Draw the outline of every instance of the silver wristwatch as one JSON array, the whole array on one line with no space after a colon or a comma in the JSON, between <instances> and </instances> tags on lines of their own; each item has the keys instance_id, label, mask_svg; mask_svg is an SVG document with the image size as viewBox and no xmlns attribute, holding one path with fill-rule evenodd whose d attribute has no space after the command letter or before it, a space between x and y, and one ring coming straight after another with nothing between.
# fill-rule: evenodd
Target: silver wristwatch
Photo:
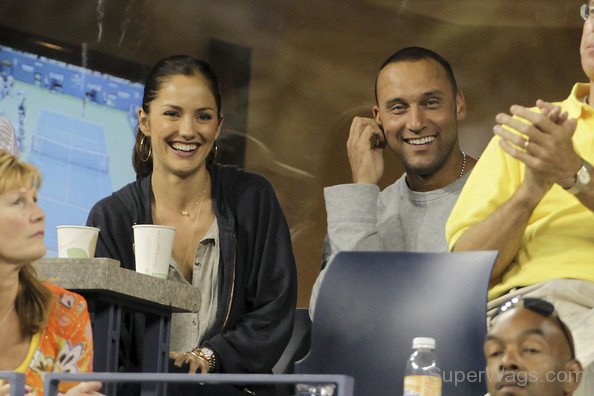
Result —
<instances>
[{"instance_id":1,"label":"silver wristwatch","mask_svg":"<svg viewBox=\"0 0 594 396\"><path fill-rule=\"evenodd\" d=\"M582 165L578 171L576 175L576 180L573 186L565 190L575 195L579 193L585 189L591 180L593 167L586 161L582 159Z\"/></svg>"}]
</instances>

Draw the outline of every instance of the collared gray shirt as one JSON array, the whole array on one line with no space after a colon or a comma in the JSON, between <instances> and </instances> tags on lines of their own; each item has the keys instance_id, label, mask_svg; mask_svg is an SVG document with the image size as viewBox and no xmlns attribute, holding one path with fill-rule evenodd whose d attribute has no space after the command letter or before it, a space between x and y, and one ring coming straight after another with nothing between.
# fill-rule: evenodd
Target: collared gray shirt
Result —
<instances>
[{"instance_id":1,"label":"collared gray shirt","mask_svg":"<svg viewBox=\"0 0 594 396\"><path fill-rule=\"evenodd\" d=\"M189 351L200 345L204 336L214 323L218 305L218 284L220 251L218 223L215 219L200 242L196 250L191 284L200 290L200 304L198 313L172 313L170 351L183 352ZM168 279L183 282L189 283L183 276L178 265L171 256Z\"/></svg>"}]
</instances>

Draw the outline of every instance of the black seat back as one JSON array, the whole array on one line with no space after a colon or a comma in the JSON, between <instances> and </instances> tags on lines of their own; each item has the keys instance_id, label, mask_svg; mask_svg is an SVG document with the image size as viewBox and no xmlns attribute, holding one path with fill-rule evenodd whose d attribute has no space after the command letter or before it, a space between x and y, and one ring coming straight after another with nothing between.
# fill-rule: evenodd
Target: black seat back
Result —
<instances>
[{"instance_id":1,"label":"black seat back","mask_svg":"<svg viewBox=\"0 0 594 396\"><path fill-rule=\"evenodd\" d=\"M320 289L312 327L310 353L295 366L298 373L332 373L349 375L355 378L355 395L375 395L402 394L404 372L407 360L412 350L412 338L420 336L436 338L436 352L443 375L443 395L473 395L484 394L485 388L483 345L486 329L486 310L488 283L497 252L423 253L344 252L338 254L328 270Z\"/></svg>"}]
</instances>

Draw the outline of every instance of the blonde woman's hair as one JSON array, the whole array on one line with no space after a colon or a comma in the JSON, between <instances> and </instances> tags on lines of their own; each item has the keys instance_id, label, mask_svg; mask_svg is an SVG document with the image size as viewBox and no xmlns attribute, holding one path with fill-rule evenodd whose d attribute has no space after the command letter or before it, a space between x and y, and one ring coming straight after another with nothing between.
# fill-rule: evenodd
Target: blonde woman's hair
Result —
<instances>
[{"instance_id":1,"label":"blonde woman's hair","mask_svg":"<svg viewBox=\"0 0 594 396\"><path fill-rule=\"evenodd\" d=\"M41 187L41 175L39 171L34 165L21 161L14 155L6 150L0 149L0 194L6 193L8 191L20 188L21 186L33 187L37 189Z\"/></svg>"},{"instance_id":2,"label":"blonde woman's hair","mask_svg":"<svg viewBox=\"0 0 594 396\"><path fill-rule=\"evenodd\" d=\"M37 279L35 271L31 263L26 263L19 272L19 287L15 304L15 308L19 318L21 334L25 336L31 336L41 331L46 325L52 301L52 293ZM0 194L26 186L38 189L41 185L41 174L35 166L19 160L15 155L0 149Z\"/></svg>"}]
</instances>

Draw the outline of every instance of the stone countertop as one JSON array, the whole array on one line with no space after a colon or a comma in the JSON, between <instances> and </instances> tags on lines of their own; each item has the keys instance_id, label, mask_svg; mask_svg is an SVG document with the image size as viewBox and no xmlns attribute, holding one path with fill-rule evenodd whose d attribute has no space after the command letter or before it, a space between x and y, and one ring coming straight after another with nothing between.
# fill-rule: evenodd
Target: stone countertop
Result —
<instances>
[{"instance_id":1,"label":"stone countertop","mask_svg":"<svg viewBox=\"0 0 594 396\"><path fill-rule=\"evenodd\" d=\"M198 289L188 284L154 277L149 275L141 274L131 270L120 268L120 261L104 258L77 259L45 258L37 261L33 264L40 279L49 281L66 289L83 292L103 292L107 294L138 302L155 304L171 308L172 312L197 312L200 301Z\"/></svg>"}]
</instances>

